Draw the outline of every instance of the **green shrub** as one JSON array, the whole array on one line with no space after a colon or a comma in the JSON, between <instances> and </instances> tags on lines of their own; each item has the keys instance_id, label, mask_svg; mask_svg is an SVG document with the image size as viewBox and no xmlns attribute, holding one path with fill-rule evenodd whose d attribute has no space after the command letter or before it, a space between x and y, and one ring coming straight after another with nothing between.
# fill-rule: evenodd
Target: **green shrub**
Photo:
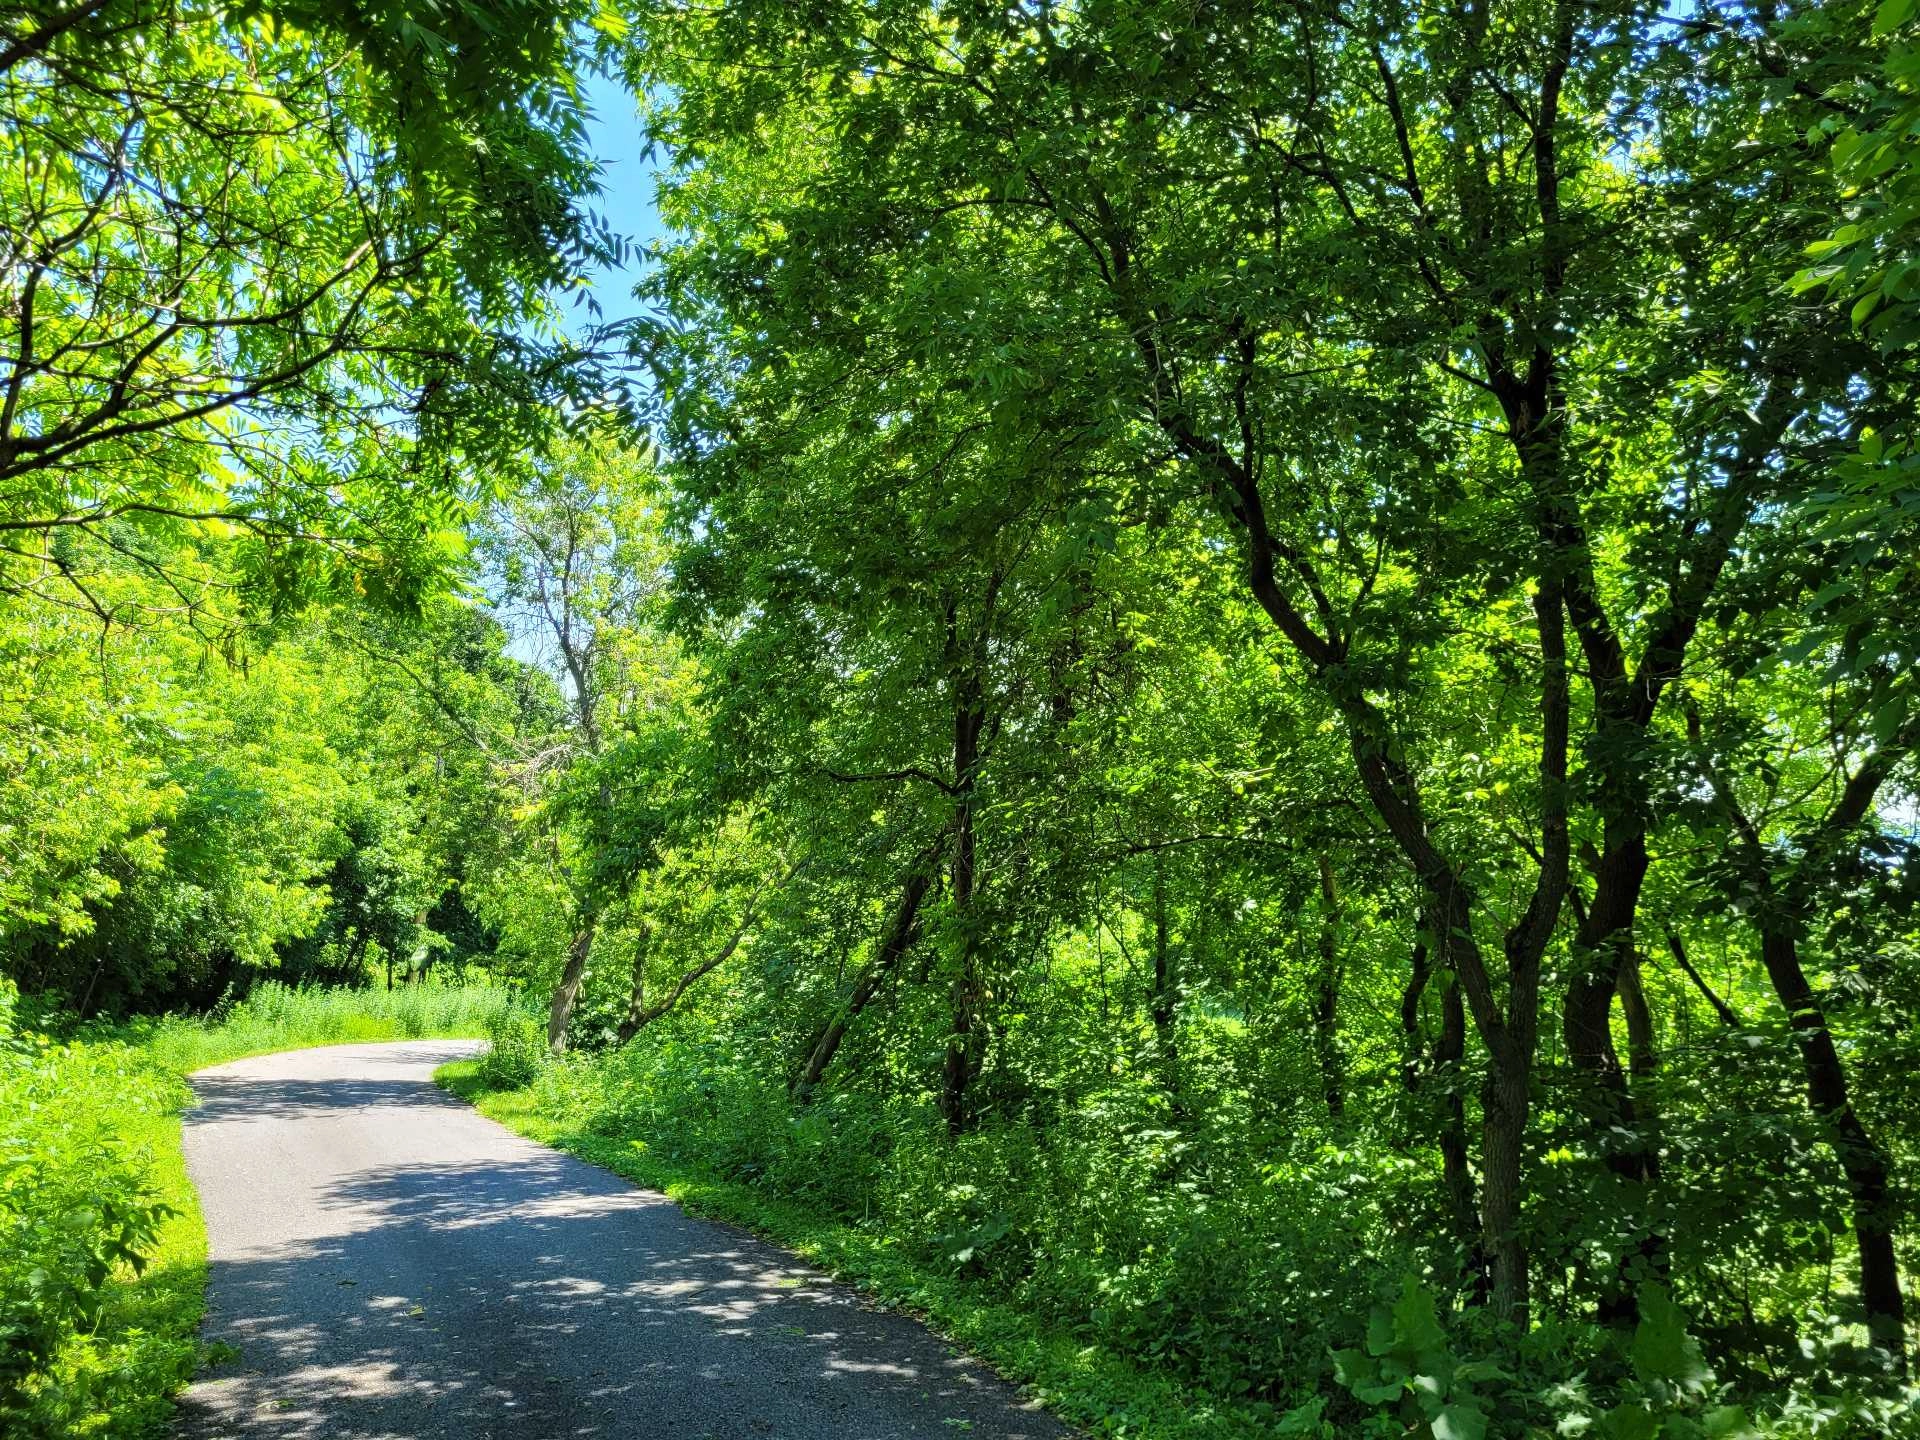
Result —
<instances>
[{"instance_id":1,"label":"green shrub","mask_svg":"<svg viewBox=\"0 0 1920 1440\"><path fill-rule=\"evenodd\" d=\"M532 1083L548 1060L548 1046L544 1027L535 1013L523 1006L507 1005L487 1016L485 1032L490 1045L481 1062L481 1073L487 1084L503 1088L516 1088Z\"/></svg>"},{"instance_id":2,"label":"green shrub","mask_svg":"<svg viewBox=\"0 0 1920 1440\"><path fill-rule=\"evenodd\" d=\"M1763 1409L1741 1406L1707 1363L1683 1313L1664 1286L1650 1282L1638 1287L1638 1322L1630 1331L1592 1325L1542 1325L1523 1335L1476 1336L1466 1324L1444 1324L1431 1290L1408 1274L1395 1301L1374 1307L1362 1343L1333 1352L1336 1378L1358 1404L1359 1420L1341 1431L1380 1440L1485 1440L1489 1437L1591 1437L1595 1440L1909 1440L1920 1431L1914 1392L1852 1375L1826 1374L1816 1386L1798 1385ZM1318 1423L1325 1407L1317 1402L1291 1417L1304 1434L1308 1420Z\"/></svg>"},{"instance_id":3,"label":"green shrub","mask_svg":"<svg viewBox=\"0 0 1920 1440\"><path fill-rule=\"evenodd\" d=\"M120 1044L59 1044L15 1026L12 987L0 981L0 1433L21 1439L96 1430L111 1415L134 1427L152 1421L149 1401L166 1394L186 1372L193 1349L192 1336L125 1331L101 1323L122 1276L141 1271L172 1208L159 1199L150 1178L152 1157L137 1139L140 1117L167 1112L179 1102L179 1087Z\"/></svg>"}]
</instances>

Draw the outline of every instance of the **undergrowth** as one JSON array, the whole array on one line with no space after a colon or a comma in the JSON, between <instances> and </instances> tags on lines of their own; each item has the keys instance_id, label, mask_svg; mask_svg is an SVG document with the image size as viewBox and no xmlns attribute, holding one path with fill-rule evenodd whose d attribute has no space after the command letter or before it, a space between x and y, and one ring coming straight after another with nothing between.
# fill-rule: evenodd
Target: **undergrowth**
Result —
<instances>
[{"instance_id":1,"label":"undergrowth","mask_svg":"<svg viewBox=\"0 0 1920 1440\"><path fill-rule=\"evenodd\" d=\"M1061 1417L1094 1427L1103 1435L1191 1440L1241 1440L1274 1435L1282 1418L1270 1405L1227 1402L1153 1372L1112 1347L1088 1340L989 1294L967 1267L930 1264L899 1236L823 1206L719 1173L709 1159L670 1144L654 1145L629 1133L606 1133L589 1112L560 1103L559 1076L588 1069L589 1059L537 1070L533 1084L503 1045L504 1066L490 1057L452 1062L436 1072L436 1080L486 1115L531 1139L559 1148L668 1195L690 1212L744 1226L896 1308L921 1318L1027 1389ZM1278 1433L1315 1434L1316 1426Z\"/></svg>"},{"instance_id":2,"label":"undergrowth","mask_svg":"<svg viewBox=\"0 0 1920 1440\"><path fill-rule=\"evenodd\" d=\"M1450 1299L1439 1268L1394 1245L1395 1213L1373 1202L1411 1165L1350 1149L1289 1145L1282 1134L1211 1133L1190 1116L1190 1149L1119 1081L1052 1125L1048 1144L1027 1127L999 1121L951 1138L922 1096L830 1092L803 1106L697 1024L668 1025L623 1049L546 1058L528 1021L498 1025L490 1055L442 1068L440 1082L510 1128L664 1192L694 1211L747 1226L933 1325L1042 1397L1058 1413L1102 1435L1197 1440L1260 1435L1372 1440L1871 1440L1920 1434L1913 1388L1861 1368L1845 1343L1807 1349L1800 1374L1771 1385L1738 1382L1710 1364L1685 1309L1658 1280L1640 1286L1637 1328L1552 1319L1516 1335Z\"/></svg>"}]
</instances>

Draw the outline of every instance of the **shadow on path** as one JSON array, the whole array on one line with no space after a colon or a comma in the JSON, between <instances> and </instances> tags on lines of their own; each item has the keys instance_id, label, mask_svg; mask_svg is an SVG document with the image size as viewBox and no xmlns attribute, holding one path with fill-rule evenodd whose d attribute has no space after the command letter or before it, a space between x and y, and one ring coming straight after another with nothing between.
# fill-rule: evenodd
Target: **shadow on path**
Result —
<instances>
[{"instance_id":1,"label":"shadow on path","mask_svg":"<svg viewBox=\"0 0 1920 1440\"><path fill-rule=\"evenodd\" d=\"M1072 1433L908 1318L869 1308L861 1298L752 1236L687 1216L663 1197L508 1133L426 1083L443 1052L406 1058L420 1079L399 1078L381 1056L371 1078L335 1051L337 1078L252 1061L195 1079L207 1102L189 1119L188 1153L205 1197L213 1252L208 1339L237 1347L240 1355L191 1391L183 1410L186 1436L374 1437L811 1437L978 1436L1038 1440Z\"/></svg>"}]
</instances>

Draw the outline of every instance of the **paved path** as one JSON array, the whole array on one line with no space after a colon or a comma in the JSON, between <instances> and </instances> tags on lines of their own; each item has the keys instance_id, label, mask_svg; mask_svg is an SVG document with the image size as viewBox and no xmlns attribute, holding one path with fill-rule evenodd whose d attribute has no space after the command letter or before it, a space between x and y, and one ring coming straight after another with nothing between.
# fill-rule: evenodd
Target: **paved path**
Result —
<instances>
[{"instance_id":1,"label":"paved path","mask_svg":"<svg viewBox=\"0 0 1920 1440\"><path fill-rule=\"evenodd\" d=\"M233 1063L192 1077L201 1102L186 1121L185 1153L205 1210L213 1261L205 1338L239 1350L184 1396L182 1432L187 1437L338 1437L342 1440L546 1440L550 1437L873 1440L919 1436L1060 1440L1071 1432L911 1320L871 1309L854 1293L740 1231L689 1217L665 1198L507 1131L431 1085L433 1068L476 1048L467 1043L418 1041L299 1051Z\"/></svg>"}]
</instances>

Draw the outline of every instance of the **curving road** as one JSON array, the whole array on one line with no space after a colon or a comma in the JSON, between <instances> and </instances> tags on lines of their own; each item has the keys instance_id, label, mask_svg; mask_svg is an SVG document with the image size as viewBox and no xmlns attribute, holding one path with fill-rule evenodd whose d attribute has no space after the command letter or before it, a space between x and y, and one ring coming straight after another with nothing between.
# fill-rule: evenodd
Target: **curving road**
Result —
<instances>
[{"instance_id":1,"label":"curving road","mask_svg":"<svg viewBox=\"0 0 1920 1440\"><path fill-rule=\"evenodd\" d=\"M338 1437L342 1440L545 1440L549 1437L841 1440L970 1435L1005 1440L1057 1440L1073 1433L916 1323L882 1310L746 1233L690 1217L664 1197L511 1133L431 1085L432 1070L477 1048L469 1042L420 1041L299 1051L237 1062L192 1077L200 1102L186 1119L185 1154L204 1207L212 1257L206 1339L237 1350L182 1397L184 1437Z\"/></svg>"}]
</instances>

